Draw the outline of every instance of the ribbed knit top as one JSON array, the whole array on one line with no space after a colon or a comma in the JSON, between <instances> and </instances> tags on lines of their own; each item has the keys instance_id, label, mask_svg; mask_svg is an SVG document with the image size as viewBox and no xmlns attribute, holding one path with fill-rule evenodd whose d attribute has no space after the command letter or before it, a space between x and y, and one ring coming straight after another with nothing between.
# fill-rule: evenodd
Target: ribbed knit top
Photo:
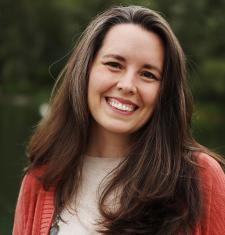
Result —
<instances>
[{"instance_id":1,"label":"ribbed knit top","mask_svg":"<svg viewBox=\"0 0 225 235\"><path fill-rule=\"evenodd\" d=\"M121 160L120 158L115 158L89 157L89 156L85 158L84 166L83 167L82 182L81 186L77 200L77 209L76 207L77 214L75 211L74 205L72 202L70 205L70 209L65 208L61 214L63 221L59 221L59 231L58 235L73 235L76 230L76 234L83 235L89 235L100 234L96 232L97 227L95 224L98 219L101 218L98 208L98 200L99 198L98 189L100 189L100 194L104 187L102 183L107 175L118 165ZM100 183L102 187L99 187Z\"/></svg>"}]
</instances>

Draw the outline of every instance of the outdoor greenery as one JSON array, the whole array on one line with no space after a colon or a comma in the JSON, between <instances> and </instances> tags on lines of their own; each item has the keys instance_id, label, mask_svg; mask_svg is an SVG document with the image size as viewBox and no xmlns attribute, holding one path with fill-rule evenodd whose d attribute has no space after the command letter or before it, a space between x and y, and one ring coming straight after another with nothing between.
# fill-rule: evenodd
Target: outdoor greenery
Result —
<instances>
[{"instance_id":1,"label":"outdoor greenery","mask_svg":"<svg viewBox=\"0 0 225 235\"><path fill-rule=\"evenodd\" d=\"M182 0L154 0L150 1L144 0L133 1L101 0L84 1L78 0L66 0L62 1L58 0L38 0L34 1L22 0L18 1L8 0L0 0L1 17L0 20L1 24L0 31L1 38L0 53L0 94L11 93L9 94L20 93L34 97L40 97L40 93L48 93L42 97L46 99L57 75L65 64L80 34L90 20L98 13L110 6L115 5L126 5L135 4L146 6L158 11L168 20L181 43L186 55L189 74L189 79L196 103L194 117L193 121L195 133L197 139L221 152L225 153L225 148L223 140L225 135L225 127L224 123L225 113L224 109L225 97L225 30L225 19L224 17L225 1L221 0Z\"/></svg>"}]
</instances>

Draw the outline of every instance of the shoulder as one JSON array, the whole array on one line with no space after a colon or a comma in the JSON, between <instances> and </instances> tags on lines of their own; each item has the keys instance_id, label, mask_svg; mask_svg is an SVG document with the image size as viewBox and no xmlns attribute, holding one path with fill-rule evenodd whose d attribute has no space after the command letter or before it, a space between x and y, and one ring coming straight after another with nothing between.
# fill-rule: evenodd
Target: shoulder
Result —
<instances>
[{"instance_id":1,"label":"shoulder","mask_svg":"<svg viewBox=\"0 0 225 235\"><path fill-rule=\"evenodd\" d=\"M41 178L45 172L46 168L45 166L44 166L33 169L30 169L24 176L22 181L18 198L18 203L23 205L24 210L29 210L29 207L34 204L35 205L37 200L42 200L44 199L46 195L52 195L53 192L54 194L54 187L51 187L47 190L45 190L42 183Z\"/></svg>"},{"instance_id":2,"label":"shoulder","mask_svg":"<svg viewBox=\"0 0 225 235\"><path fill-rule=\"evenodd\" d=\"M225 234L225 223L224 225L225 217L225 175L220 165L214 158L209 155L205 153L198 153L193 155L197 158L196 160L198 164L199 176L199 181L202 194L203 217L200 225L201 229L204 234L216 234L220 235Z\"/></svg>"},{"instance_id":3,"label":"shoulder","mask_svg":"<svg viewBox=\"0 0 225 235\"><path fill-rule=\"evenodd\" d=\"M214 185L217 184L223 185L225 189L225 175L222 168L218 162L212 157L209 155L205 153L198 153L194 155L197 157L197 162L199 166L199 170L200 176L202 179L202 180L207 179Z\"/></svg>"},{"instance_id":4,"label":"shoulder","mask_svg":"<svg viewBox=\"0 0 225 235\"><path fill-rule=\"evenodd\" d=\"M33 169L28 171L25 175L22 181L21 189L23 192L24 193L30 192L31 194L32 192L34 193L42 189L42 184L40 178L43 175L44 171L44 167L40 167L40 168Z\"/></svg>"},{"instance_id":5,"label":"shoulder","mask_svg":"<svg viewBox=\"0 0 225 235\"><path fill-rule=\"evenodd\" d=\"M44 172L44 168L41 167L36 169L30 170L26 173L22 181L16 207L15 213L13 230L13 234L32 234L28 232L24 232L28 230L32 227L30 223L32 223L35 213L37 213L37 208L38 210L41 208L40 205L44 200L44 196L45 196L42 184L39 178Z\"/></svg>"},{"instance_id":6,"label":"shoulder","mask_svg":"<svg viewBox=\"0 0 225 235\"><path fill-rule=\"evenodd\" d=\"M217 197L217 196L221 197L221 196L225 199L225 175L223 170L219 163L212 157L209 155L205 153L200 153L196 154L198 166L199 174L200 185L202 188L205 194L209 194L212 196Z\"/></svg>"},{"instance_id":7,"label":"shoulder","mask_svg":"<svg viewBox=\"0 0 225 235\"><path fill-rule=\"evenodd\" d=\"M194 155L197 159L197 162L202 166L207 168L210 167L208 168L213 168L214 170L218 169L217 170L221 168L219 163L218 163L216 159L213 158L213 157L206 153L200 152L196 153L194 153Z\"/></svg>"}]
</instances>

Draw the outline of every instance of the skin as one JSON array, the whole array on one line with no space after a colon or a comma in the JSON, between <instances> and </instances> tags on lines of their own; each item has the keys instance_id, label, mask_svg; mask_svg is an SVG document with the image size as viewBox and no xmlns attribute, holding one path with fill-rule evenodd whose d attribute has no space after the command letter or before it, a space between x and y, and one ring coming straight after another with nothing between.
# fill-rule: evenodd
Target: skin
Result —
<instances>
[{"instance_id":1,"label":"skin","mask_svg":"<svg viewBox=\"0 0 225 235\"><path fill-rule=\"evenodd\" d=\"M93 118L90 135L89 146L87 154L92 156L111 157L123 156L128 149L131 134L138 130L148 121L152 114L159 94L161 75L163 69L164 53L163 43L158 35L144 29L140 26L132 24L120 24L112 27L106 35L102 46L97 54L90 70L88 89L88 103L91 114ZM129 110L121 110L121 106L118 106L119 103ZM116 107L111 106L116 103Z\"/></svg>"}]
</instances>

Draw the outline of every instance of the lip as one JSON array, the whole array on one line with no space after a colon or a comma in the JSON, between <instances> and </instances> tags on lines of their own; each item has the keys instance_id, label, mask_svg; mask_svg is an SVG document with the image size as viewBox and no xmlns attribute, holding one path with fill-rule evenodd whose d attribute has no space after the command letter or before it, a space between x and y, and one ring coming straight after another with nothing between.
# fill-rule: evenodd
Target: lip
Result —
<instances>
[{"instance_id":1,"label":"lip","mask_svg":"<svg viewBox=\"0 0 225 235\"><path fill-rule=\"evenodd\" d=\"M131 105L135 107L135 111L138 107L138 105L133 102L132 101L117 97L106 97L105 96L106 100L111 99L117 100L119 102L123 104L126 104Z\"/></svg>"},{"instance_id":2,"label":"lip","mask_svg":"<svg viewBox=\"0 0 225 235\"><path fill-rule=\"evenodd\" d=\"M128 100L123 99L116 97L105 97L105 101L108 107L114 112L120 115L125 116L132 116L138 108L138 106L132 102ZM109 104L108 99L113 99L118 101L119 102L123 104L132 105L134 106L134 110L130 112L121 110L114 107Z\"/></svg>"}]
</instances>

